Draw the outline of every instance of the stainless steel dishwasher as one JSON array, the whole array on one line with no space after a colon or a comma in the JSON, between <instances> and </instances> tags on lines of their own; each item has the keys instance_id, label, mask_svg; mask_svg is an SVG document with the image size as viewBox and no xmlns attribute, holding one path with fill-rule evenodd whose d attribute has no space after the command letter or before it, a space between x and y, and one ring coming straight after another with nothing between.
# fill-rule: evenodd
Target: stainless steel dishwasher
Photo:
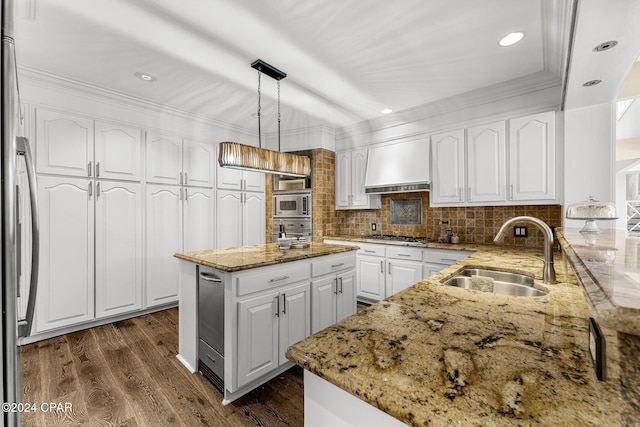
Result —
<instances>
[{"instance_id":1,"label":"stainless steel dishwasher","mask_svg":"<svg viewBox=\"0 0 640 427\"><path fill-rule=\"evenodd\" d=\"M198 363L198 370L221 391L224 392L224 285L221 274L216 270L203 266L198 266L198 334L199 338Z\"/></svg>"}]
</instances>

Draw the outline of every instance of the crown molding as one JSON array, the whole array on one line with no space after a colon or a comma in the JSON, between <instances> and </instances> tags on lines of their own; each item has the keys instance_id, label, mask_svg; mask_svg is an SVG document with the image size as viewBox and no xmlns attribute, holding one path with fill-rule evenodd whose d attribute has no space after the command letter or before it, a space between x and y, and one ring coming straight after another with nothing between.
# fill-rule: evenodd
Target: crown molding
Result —
<instances>
[{"instance_id":1,"label":"crown molding","mask_svg":"<svg viewBox=\"0 0 640 427\"><path fill-rule=\"evenodd\" d=\"M157 103L99 86L76 80L35 68L23 65L18 65L18 75L20 80L30 84L51 88L55 88L67 92L72 92L78 95L114 104L119 104L159 115L169 115L191 121L195 121L230 131L247 134L253 136L257 136L257 132L214 119L207 116L182 110L166 105Z\"/></svg>"}]
</instances>

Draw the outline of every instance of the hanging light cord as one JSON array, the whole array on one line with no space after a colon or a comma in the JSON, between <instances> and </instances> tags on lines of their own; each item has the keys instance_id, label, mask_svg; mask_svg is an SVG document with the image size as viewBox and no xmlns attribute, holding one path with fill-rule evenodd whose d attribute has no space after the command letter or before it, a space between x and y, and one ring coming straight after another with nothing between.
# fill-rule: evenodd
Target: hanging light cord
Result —
<instances>
[{"instance_id":1,"label":"hanging light cord","mask_svg":"<svg viewBox=\"0 0 640 427\"><path fill-rule=\"evenodd\" d=\"M278 102L277 106L278 110L278 118L277 116L278 122L278 150L280 153L281 149L280 140L281 132L280 127L281 119L280 108L281 110L280 99L280 79L278 79L277 82L277 90Z\"/></svg>"},{"instance_id":2,"label":"hanging light cord","mask_svg":"<svg viewBox=\"0 0 640 427\"><path fill-rule=\"evenodd\" d=\"M257 114L258 118L258 128L259 144L259 148L263 148L261 146L261 73L259 69L258 72L258 110Z\"/></svg>"}]
</instances>

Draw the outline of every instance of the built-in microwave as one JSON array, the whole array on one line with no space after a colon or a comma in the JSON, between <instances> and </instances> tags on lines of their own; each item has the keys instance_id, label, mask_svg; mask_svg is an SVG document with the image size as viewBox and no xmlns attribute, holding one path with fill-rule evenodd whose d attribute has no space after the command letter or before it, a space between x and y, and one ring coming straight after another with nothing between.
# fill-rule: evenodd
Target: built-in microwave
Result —
<instances>
[{"instance_id":1,"label":"built-in microwave","mask_svg":"<svg viewBox=\"0 0 640 427\"><path fill-rule=\"evenodd\" d=\"M276 218L311 217L311 193L299 193L295 194L277 194L273 196L273 217Z\"/></svg>"}]
</instances>

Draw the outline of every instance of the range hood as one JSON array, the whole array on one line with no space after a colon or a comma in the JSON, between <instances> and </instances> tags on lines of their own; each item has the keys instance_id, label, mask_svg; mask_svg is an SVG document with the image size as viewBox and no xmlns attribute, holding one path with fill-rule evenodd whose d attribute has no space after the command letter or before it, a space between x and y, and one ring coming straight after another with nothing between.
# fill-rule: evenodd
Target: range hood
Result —
<instances>
[{"instance_id":1,"label":"range hood","mask_svg":"<svg viewBox=\"0 0 640 427\"><path fill-rule=\"evenodd\" d=\"M424 191L430 191L429 148L428 140L415 140L372 148L368 149L367 165L365 175L365 193L370 194L379 194Z\"/></svg>"}]
</instances>

